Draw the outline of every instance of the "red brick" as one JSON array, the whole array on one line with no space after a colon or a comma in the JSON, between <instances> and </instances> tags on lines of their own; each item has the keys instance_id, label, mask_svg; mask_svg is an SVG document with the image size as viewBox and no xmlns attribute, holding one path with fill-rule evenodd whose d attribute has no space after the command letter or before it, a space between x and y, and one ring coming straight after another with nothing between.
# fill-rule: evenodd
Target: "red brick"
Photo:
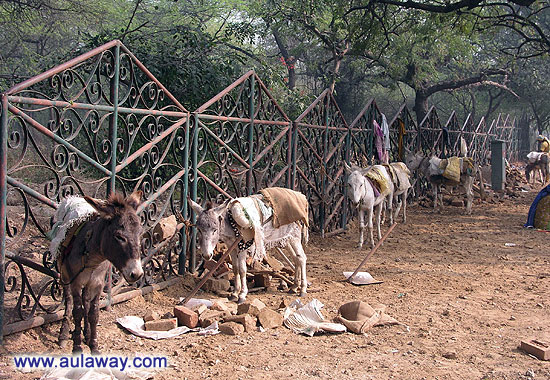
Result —
<instances>
[{"instance_id":1,"label":"red brick","mask_svg":"<svg viewBox=\"0 0 550 380\"><path fill-rule=\"evenodd\" d=\"M177 319L180 326L181 325L186 326L190 328L194 328L198 325L199 317L197 313L184 306L174 306L173 312Z\"/></svg>"},{"instance_id":2,"label":"red brick","mask_svg":"<svg viewBox=\"0 0 550 380\"><path fill-rule=\"evenodd\" d=\"M177 327L177 318L173 318L169 319L165 319L149 321L145 323L145 330L150 331L168 331L172 329Z\"/></svg>"}]
</instances>

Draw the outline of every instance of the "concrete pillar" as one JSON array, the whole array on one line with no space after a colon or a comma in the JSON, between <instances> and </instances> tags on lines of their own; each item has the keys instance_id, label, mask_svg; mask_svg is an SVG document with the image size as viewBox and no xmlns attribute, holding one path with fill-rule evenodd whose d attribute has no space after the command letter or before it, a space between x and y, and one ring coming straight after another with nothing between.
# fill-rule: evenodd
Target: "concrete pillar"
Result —
<instances>
[{"instance_id":1,"label":"concrete pillar","mask_svg":"<svg viewBox=\"0 0 550 380\"><path fill-rule=\"evenodd\" d=\"M491 179L492 189L496 191L504 190L505 186L506 177L505 164L505 141L501 140L492 140L491 143Z\"/></svg>"}]
</instances>

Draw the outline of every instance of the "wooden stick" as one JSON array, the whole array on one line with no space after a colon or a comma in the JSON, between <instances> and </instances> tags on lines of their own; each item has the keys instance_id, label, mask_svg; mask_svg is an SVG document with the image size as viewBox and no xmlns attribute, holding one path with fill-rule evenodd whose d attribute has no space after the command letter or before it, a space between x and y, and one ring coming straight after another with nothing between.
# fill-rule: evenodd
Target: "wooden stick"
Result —
<instances>
[{"instance_id":1,"label":"wooden stick","mask_svg":"<svg viewBox=\"0 0 550 380\"><path fill-rule=\"evenodd\" d=\"M281 255L285 262L289 265L292 270L295 270L295 266L293 264L287 257L283 252L281 248L277 247L276 248L276 249L280 255Z\"/></svg>"},{"instance_id":2,"label":"wooden stick","mask_svg":"<svg viewBox=\"0 0 550 380\"><path fill-rule=\"evenodd\" d=\"M353 273L348 279L349 282L351 282L354 276L358 273L360 269L378 248L389 235L393 229L398 223L397 222L390 226L390 227L383 237L379 240L375 246L371 250L367 256L366 256Z\"/></svg>"},{"instance_id":3,"label":"wooden stick","mask_svg":"<svg viewBox=\"0 0 550 380\"><path fill-rule=\"evenodd\" d=\"M215 267L206 274L202 278L199 282L186 298L178 305L185 305L198 291L204 284L216 271L221 265L233 250L237 248L238 244L242 241L242 238L238 238L229 248L222 256L218 261Z\"/></svg>"}]
</instances>

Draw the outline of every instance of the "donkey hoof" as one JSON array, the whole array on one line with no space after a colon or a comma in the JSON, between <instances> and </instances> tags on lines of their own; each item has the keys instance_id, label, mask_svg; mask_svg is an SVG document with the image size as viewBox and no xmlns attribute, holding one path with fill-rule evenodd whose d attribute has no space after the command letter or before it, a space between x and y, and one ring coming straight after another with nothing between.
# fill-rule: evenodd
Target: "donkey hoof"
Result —
<instances>
[{"instance_id":1,"label":"donkey hoof","mask_svg":"<svg viewBox=\"0 0 550 380\"><path fill-rule=\"evenodd\" d=\"M240 305L244 303L245 302L245 298L239 298L237 302L238 305Z\"/></svg>"},{"instance_id":2,"label":"donkey hoof","mask_svg":"<svg viewBox=\"0 0 550 380\"><path fill-rule=\"evenodd\" d=\"M96 348L92 348L91 351L91 355L101 355L101 352Z\"/></svg>"},{"instance_id":3,"label":"donkey hoof","mask_svg":"<svg viewBox=\"0 0 550 380\"><path fill-rule=\"evenodd\" d=\"M80 346L77 346L73 347L72 353L74 354L78 354L82 353L82 347Z\"/></svg>"},{"instance_id":4,"label":"donkey hoof","mask_svg":"<svg viewBox=\"0 0 550 380\"><path fill-rule=\"evenodd\" d=\"M60 348L64 349L68 348L70 340L68 339L60 339L59 338L58 343L60 347Z\"/></svg>"},{"instance_id":5,"label":"donkey hoof","mask_svg":"<svg viewBox=\"0 0 550 380\"><path fill-rule=\"evenodd\" d=\"M229 301L236 302L238 299L238 297L234 295L231 295L228 299Z\"/></svg>"},{"instance_id":6,"label":"donkey hoof","mask_svg":"<svg viewBox=\"0 0 550 380\"><path fill-rule=\"evenodd\" d=\"M307 292L305 291L301 291L299 295L301 297L303 297L307 295Z\"/></svg>"}]
</instances>

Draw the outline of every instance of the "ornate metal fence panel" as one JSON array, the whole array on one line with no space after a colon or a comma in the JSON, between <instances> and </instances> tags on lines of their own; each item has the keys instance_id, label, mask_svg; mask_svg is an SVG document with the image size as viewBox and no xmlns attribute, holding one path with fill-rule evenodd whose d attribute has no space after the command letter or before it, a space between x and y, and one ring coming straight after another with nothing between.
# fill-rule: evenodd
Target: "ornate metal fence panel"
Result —
<instances>
[{"instance_id":1,"label":"ornate metal fence panel","mask_svg":"<svg viewBox=\"0 0 550 380\"><path fill-rule=\"evenodd\" d=\"M253 71L249 71L223 91L195 111L191 143L193 150L192 158L193 176L189 179L193 197L200 202L211 200L219 203L225 198L245 196L255 193L261 188L273 186L291 187L291 141L292 137L291 122L271 95L263 83ZM191 271L197 266L194 252L192 256Z\"/></svg>"},{"instance_id":2,"label":"ornate metal fence panel","mask_svg":"<svg viewBox=\"0 0 550 380\"><path fill-rule=\"evenodd\" d=\"M328 231L333 232L343 229L346 223L348 204L345 190L344 171L344 163L349 156L346 143L350 130L330 91L327 89L294 121L294 156L295 166L292 185L305 194L309 201L313 217L313 225L323 237Z\"/></svg>"},{"instance_id":3,"label":"ornate metal fence panel","mask_svg":"<svg viewBox=\"0 0 550 380\"><path fill-rule=\"evenodd\" d=\"M0 218L6 225L0 225L1 255L0 289L6 289L5 298L0 300L0 326L16 321L29 319L40 311L51 312L60 308L61 296L57 273L48 251L49 241L44 238L50 226L50 219L60 201L71 195L87 195L101 198L116 190L125 194L138 189L142 190L146 199L138 210L145 231L142 242L145 275L140 285L157 282L179 271L178 260L184 240L182 235L174 248L165 251L152 232L159 219L177 210L184 212L187 188L189 113L121 42L112 41L10 89L2 94L2 137L0 183L2 204ZM113 272L113 284L118 290L118 276Z\"/></svg>"}]
</instances>

